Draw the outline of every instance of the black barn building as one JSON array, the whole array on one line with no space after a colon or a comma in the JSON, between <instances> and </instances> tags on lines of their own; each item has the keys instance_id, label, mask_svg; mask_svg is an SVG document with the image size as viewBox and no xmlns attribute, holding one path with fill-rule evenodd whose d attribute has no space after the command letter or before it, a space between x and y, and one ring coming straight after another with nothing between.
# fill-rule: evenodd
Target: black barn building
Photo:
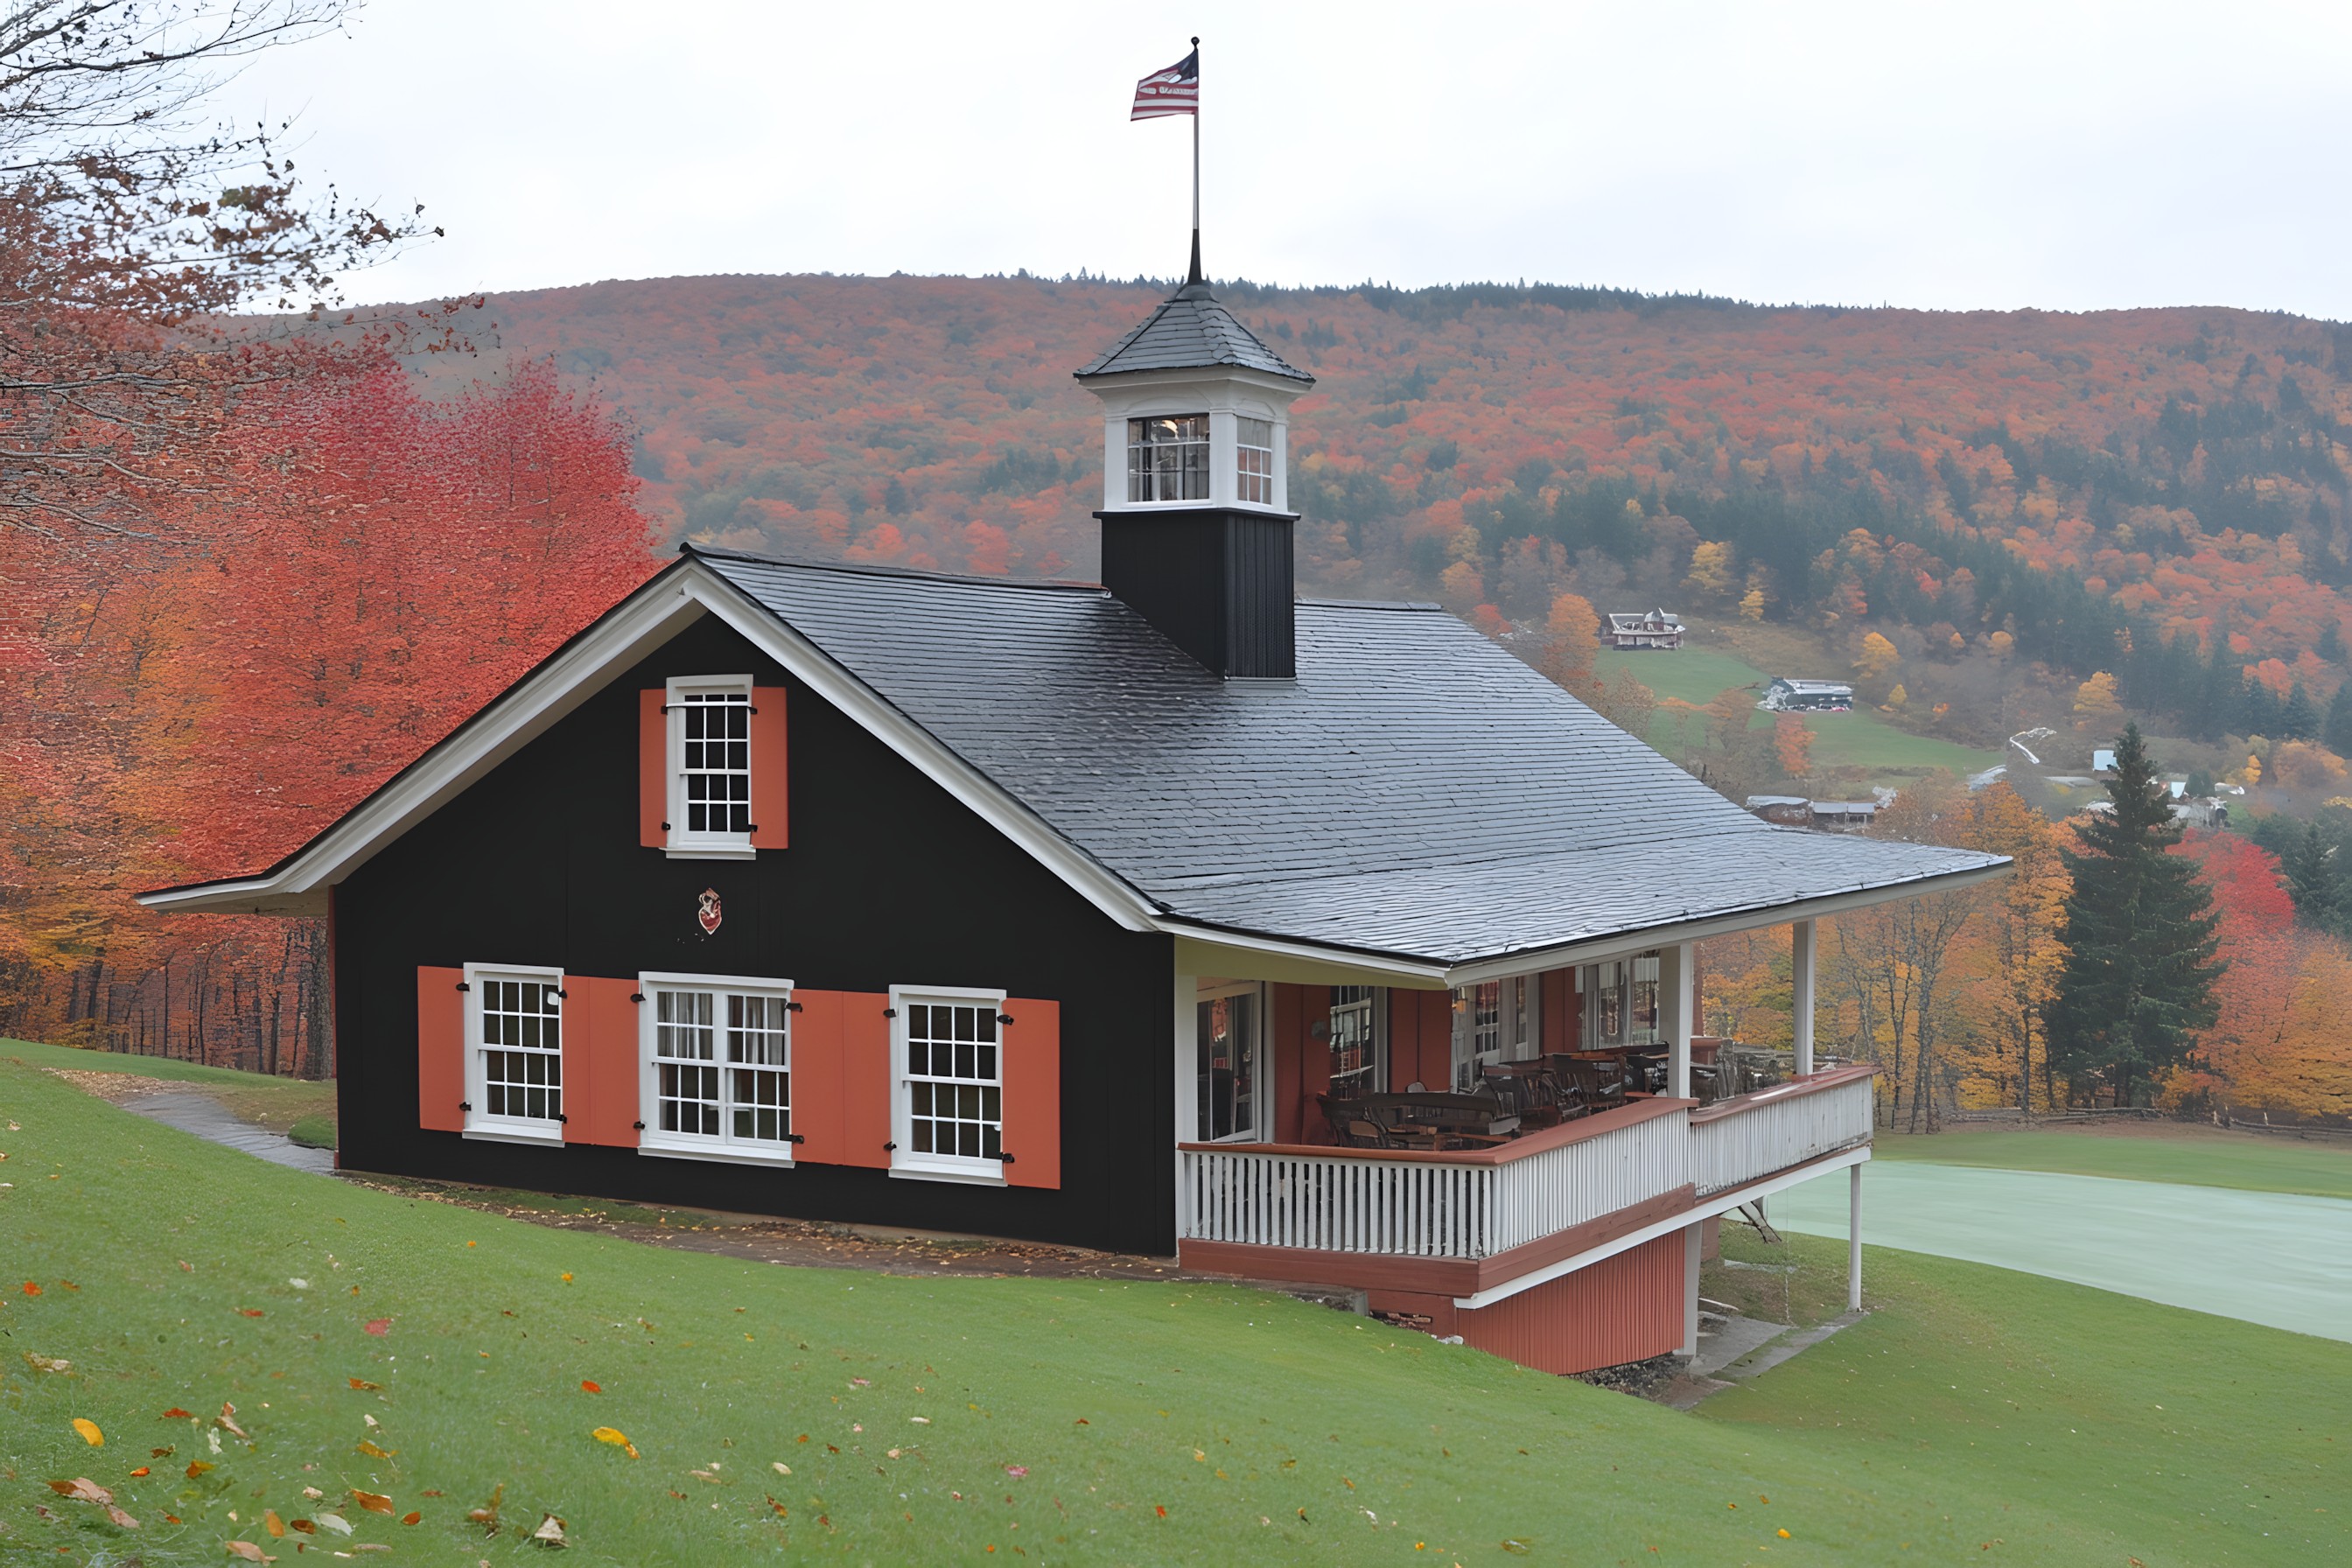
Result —
<instances>
[{"instance_id":1,"label":"black barn building","mask_svg":"<svg viewBox=\"0 0 2352 1568\"><path fill-rule=\"evenodd\" d=\"M1563 1371L1657 1353L1685 1339L1706 1227L1734 1203L1869 1157L1868 1069L1815 1070L1810 1041L1813 918L1999 873L2001 861L1938 847L1812 836L1759 822L1435 606L1297 598L1286 490L1288 405L1308 384L1194 282L1078 375L1106 405L1102 586L1046 584L790 562L693 547L310 843L259 875L148 894L153 908L329 915L346 1168L1171 1255L1201 1270L1336 1283L1529 1363ZM1800 1043L1788 1081L1733 1095L1698 1023L1691 943L1711 933L1782 923L1797 928Z\"/></svg>"}]
</instances>

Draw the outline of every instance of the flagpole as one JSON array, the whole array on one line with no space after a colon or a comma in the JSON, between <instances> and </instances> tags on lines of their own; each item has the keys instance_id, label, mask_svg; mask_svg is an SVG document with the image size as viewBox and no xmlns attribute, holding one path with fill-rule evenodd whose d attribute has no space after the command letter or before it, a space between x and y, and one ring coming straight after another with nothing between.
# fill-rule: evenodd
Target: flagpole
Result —
<instances>
[{"instance_id":1,"label":"flagpole","mask_svg":"<svg viewBox=\"0 0 2352 1568\"><path fill-rule=\"evenodd\" d=\"M1192 155L1192 236L1190 284L1202 283L1200 235L1200 115L1197 101L1193 110ZM1195 36L1192 40L1196 60L1196 82L1197 79L1197 54L1200 39Z\"/></svg>"}]
</instances>

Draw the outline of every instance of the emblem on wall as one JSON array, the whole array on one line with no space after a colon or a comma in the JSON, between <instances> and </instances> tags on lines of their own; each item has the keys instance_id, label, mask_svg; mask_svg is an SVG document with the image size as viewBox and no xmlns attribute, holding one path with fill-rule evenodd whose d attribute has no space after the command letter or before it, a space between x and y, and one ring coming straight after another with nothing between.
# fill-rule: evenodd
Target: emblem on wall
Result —
<instances>
[{"instance_id":1,"label":"emblem on wall","mask_svg":"<svg viewBox=\"0 0 2352 1568\"><path fill-rule=\"evenodd\" d=\"M720 927L723 918L720 897L714 889L705 889L699 896L697 915L698 923L706 935L714 935Z\"/></svg>"}]
</instances>

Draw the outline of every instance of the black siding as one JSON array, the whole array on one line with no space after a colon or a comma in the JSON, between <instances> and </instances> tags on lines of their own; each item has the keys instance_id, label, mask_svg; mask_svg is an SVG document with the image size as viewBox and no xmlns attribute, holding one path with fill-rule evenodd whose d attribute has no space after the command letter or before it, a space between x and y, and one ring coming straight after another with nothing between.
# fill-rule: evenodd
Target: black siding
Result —
<instances>
[{"instance_id":1,"label":"black siding","mask_svg":"<svg viewBox=\"0 0 2352 1568\"><path fill-rule=\"evenodd\" d=\"M1103 584L1202 665L1220 676L1291 679L1297 674L1293 515L1202 509L1100 512Z\"/></svg>"},{"instance_id":2,"label":"black siding","mask_svg":"<svg viewBox=\"0 0 2352 1568\"><path fill-rule=\"evenodd\" d=\"M1173 1251L1171 942L1120 930L996 831L719 623L702 620L356 871L336 892L336 998L341 1057L341 1163L351 1169L751 1212L1014 1237L1163 1255ZM630 976L650 969L781 976L810 989L885 992L891 984L988 985L1062 1003L1063 1184L1053 1192L894 1179L884 1171L805 1164L788 1170L652 1157L601 1147L541 1148L469 1140L417 1127L415 969L472 962L562 965L569 973ZM674 861L637 844L637 692L671 676L744 672L788 689L791 847L748 861ZM708 939L694 921L698 893L708 886L721 893L725 922Z\"/></svg>"}]
</instances>

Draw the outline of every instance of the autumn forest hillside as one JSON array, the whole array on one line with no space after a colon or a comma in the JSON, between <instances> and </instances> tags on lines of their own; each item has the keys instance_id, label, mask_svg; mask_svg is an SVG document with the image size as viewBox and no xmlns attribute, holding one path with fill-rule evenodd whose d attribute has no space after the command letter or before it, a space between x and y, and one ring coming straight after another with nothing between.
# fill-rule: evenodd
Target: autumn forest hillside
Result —
<instances>
[{"instance_id":1,"label":"autumn forest hillside","mask_svg":"<svg viewBox=\"0 0 2352 1568\"><path fill-rule=\"evenodd\" d=\"M2222 761L2284 740L2317 742L2345 666L2352 326L2215 308L2063 314L1779 308L1553 286L1272 289L1229 282L1220 294L1278 351L1319 378L1296 409L1291 448L1303 584L1326 593L1421 595L1532 626L1568 589L1604 609L1663 604L1688 614L1803 634L1820 676L1862 670L1867 697L1905 728L1982 748L2034 723L2072 731L2084 682L2100 727L2108 698ZM1164 290L1158 283L1031 279L729 277L611 283L489 298L477 358L433 367L452 386L516 356L546 356L633 419L643 504L667 533L751 548L961 571L1091 576L1100 426L1068 373L1142 318ZM1874 630L1898 660L1864 656Z\"/></svg>"}]
</instances>

